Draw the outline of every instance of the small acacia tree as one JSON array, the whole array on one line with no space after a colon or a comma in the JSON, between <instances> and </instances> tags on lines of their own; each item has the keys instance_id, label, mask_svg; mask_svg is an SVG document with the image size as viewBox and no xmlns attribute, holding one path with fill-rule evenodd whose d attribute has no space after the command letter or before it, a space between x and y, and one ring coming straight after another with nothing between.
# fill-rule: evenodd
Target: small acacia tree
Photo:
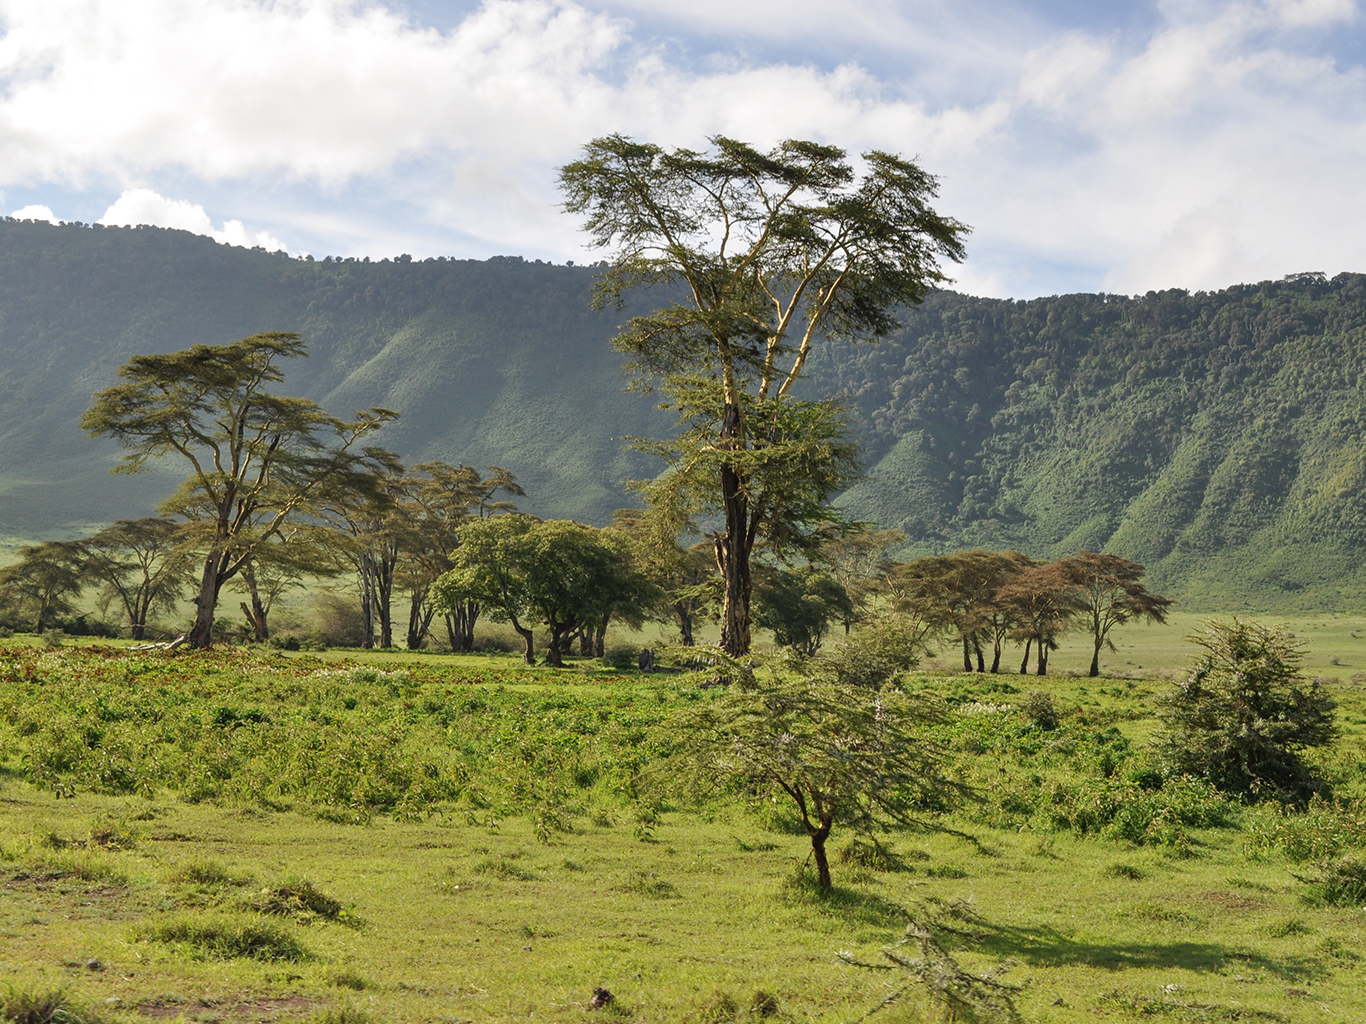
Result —
<instances>
[{"instance_id":1,"label":"small acacia tree","mask_svg":"<svg viewBox=\"0 0 1366 1024\"><path fill-rule=\"evenodd\" d=\"M33 631L41 634L55 617L71 612L84 587L86 554L82 543L52 541L20 547L17 562L0 570L0 595L33 621Z\"/></svg>"},{"instance_id":2,"label":"small acacia tree","mask_svg":"<svg viewBox=\"0 0 1366 1024\"><path fill-rule=\"evenodd\" d=\"M132 639L143 640L153 610L170 610L191 579L191 565L182 529L171 519L162 517L119 521L99 532L85 542L86 560L84 573L103 584L106 598L120 602L128 621Z\"/></svg>"},{"instance_id":3,"label":"small acacia tree","mask_svg":"<svg viewBox=\"0 0 1366 1024\"><path fill-rule=\"evenodd\" d=\"M832 620L845 620L852 613L852 603L846 591L834 575L814 567L789 570L778 569L766 574L757 589L758 613L754 619L759 626L772 630L778 646L789 647L802 657L813 657L821 646Z\"/></svg>"},{"instance_id":4,"label":"small acacia tree","mask_svg":"<svg viewBox=\"0 0 1366 1024\"><path fill-rule=\"evenodd\" d=\"M1300 674L1303 645L1283 626L1268 626L1236 619L1226 622L1211 620L1191 640L1205 651L1185 680L1160 700L1160 709L1165 731L1157 742L1172 771L1204 777L1220 789L1253 800L1274 799L1301 804L1322 787L1304 760L1304 750L1332 743L1337 734L1334 701L1314 682L1304 688Z\"/></svg>"},{"instance_id":5,"label":"small acacia tree","mask_svg":"<svg viewBox=\"0 0 1366 1024\"><path fill-rule=\"evenodd\" d=\"M397 414L379 408L360 413L350 422L334 418L309 399L276 395L270 386L284 380L282 361L305 355L305 344L297 334L271 331L221 346L198 345L171 354L136 356L118 371L124 382L98 392L81 421L87 433L115 438L127 453L115 472L136 473L160 458L179 458L189 465L190 475L162 509L183 518L203 557L194 621L188 636L190 645L204 649L212 644L214 614L222 587L252 562L257 546L278 535L290 521L313 508L324 491L346 485L358 494L371 485L379 466L373 452L361 449L361 440Z\"/></svg>"},{"instance_id":6,"label":"small acacia tree","mask_svg":"<svg viewBox=\"0 0 1366 1024\"><path fill-rule=\"evenodd\" d=\"M1077 586L1063 564L1056 562L1026 565L1003 581L995 592L995 603L1004 610L1014 624L1012 635L1026 643L1019 674L1027 673L1031 645L1037 645L1036 674L1047 675L1050 651L1057 649L1057 639L1071 628L1083 608Z\"/></svg>"},{"instance_id":7,"label":"small acacia tree","mask_svg":"<svg viewBox=\"0 0 1366 1024\"><path fill-rule=\"evenodd\" d=\"M532 622L544 624L550 633L545 663L561 666L571 634L587 624L595 627L610 613L625 617L639 615L658 597L655 588L634 564L625 540L580 524L559 520L542 521L526 515L510 514L471 521L463 530L461 544L452 554L453 567L432 583L432 597L438 608L449 609L464 601L478 601L496 619L509 622L525 642L525 663L534 664Z\"/></svg>"},{"instance_id":8,"label":"small acacia tree","mask_svg":"<svg viewBox=\"0 0 1366 1024\"><path fill-rule=\"evenodd\" d=\"M893 309L921 301L929 288L945 280L939 262L962 259L965 226L932 210L938 182L914 163L876 150L863 154L863 173L858 175L841 149L807 141L785 141L767 153L720 135L711 139L711 151L672 150L615 135L590 141L579 160L560 169L566 210L584 215L593 246L615 250L596 294L599 303L612 303L636 285L680 284L686 299L630 321L615 341L648 385L659 384L680 400L688 430L678 444L662 451L674 472L693 469L692 489L705 482L711 494L698 504L724 522L712 537L723 582L721 648L736 657L750 647L751 555L775 530L812 525L799 502L780 510L757 495L756 476L789 456L784 444L799 435L770 433L780 404L799 404L791 393L819 337L877 338L896 328ZM831 495L816 485L806 489L823 501Z\"/></svg>"},{"instance_id":9,"label":"small acacia tree","mask_svg":"<svg viewBox=\"0 0 1366 1024\"><path fill-rule=\"evenodd\" d=\"M1087 622L1093 639L1093 655L1088 676L1098 677L1100 653L1104 646L1115 649L1108 633L1115 627L1143 617L1154 623L1165 623L1167 610L1174 602L1168 598L1149 592L1141 581L1146 569L1142 564L1116 555L1082 550L1075 556L1061 560L1061 564L1075 587L1081 617Z\"/></svg>"},{"instance_id":10,"label":"small acacia tree","mask_svg":"<svg viewBox=\"0 0 1366 1024\"><path fill-rule=\"evenodd\" d=\"M820 887L832 885L826 843L837 824L867 833L891 822L925 826L927 811L944 807L964 789L941 774L942 750L926 734L927 727L942 720L947 708L935 697L812 682L778 682L755 689L734 689L676 718L670 726L675 745L670 757L659 762L658 770L675 779L681 772L703 786L723 785L762 801L775 797L791 801L809 837Z\"/></svg>"}]
</instances>

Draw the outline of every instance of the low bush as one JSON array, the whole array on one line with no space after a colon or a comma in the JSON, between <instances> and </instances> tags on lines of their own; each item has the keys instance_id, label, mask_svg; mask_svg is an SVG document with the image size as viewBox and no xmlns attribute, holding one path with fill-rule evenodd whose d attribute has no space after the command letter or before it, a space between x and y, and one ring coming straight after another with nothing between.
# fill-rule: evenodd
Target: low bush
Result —
<instances>
[{"instance_id":1,"label":"low bush","mask_svg":"<svg viewBox=\"0 0 1366 1024\"><path fill-rule=\"evenodd\" d=\"M1355 857L1322 863L1315 875L1305 876L1295 875L1307 887L1302 897L1307 904L1314 906L1354 907L1366 908L1366 862Z\"/></svg>"},{"instance_id":2,"label":"low bush","mask_svg":"<svg viewBox=\"0 0 1366 1024\"><path fill-rule=\"evenodd\" d=\"M73 1001L60 989L44 991L28 990L8 985L0 993L0 1020L10 1024L98 1024L100 1019Z\"/></svg>"},{"instance_id":3,"label":"low bush","mask_svg":"<svg viewBox=\"0 0 1366 1024\"><path fill-rule=\"evenodd\" d=\"M309 951L286 930L272 923L223 917L197 917L193 918L178 918L142 925L135 930L134 939L160 943L199 959L232 959L243 958L261 961L302 961L310 958Z\"/></svg>"}]
</instances>

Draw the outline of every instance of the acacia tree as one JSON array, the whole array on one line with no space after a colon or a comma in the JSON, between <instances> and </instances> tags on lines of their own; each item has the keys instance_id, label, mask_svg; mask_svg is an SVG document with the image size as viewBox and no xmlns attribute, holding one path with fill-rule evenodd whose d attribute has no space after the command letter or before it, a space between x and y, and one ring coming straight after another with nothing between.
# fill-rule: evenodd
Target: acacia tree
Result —
<instances>
[{"instance_id":1,"label":"acacia tree","mask_svg":"<svg viewBox=\"0 0 1366 1024\"><path fill-rule=\"evenodd\" d=\"M1078 590L1064 563L1057 561L1024 566L1000 584L994 599L1011 617L1015 623L1013 635L1026 643L1019 674L1027 673L1031 645L1036 645L1036 675L1047 675L1049 653L1057 648L1057 638L1073 626L1076 617L1083 609Z\"/></svg>"},{"instance_id":2,"label":"acacia tree","mask_svg":"<svg viewBox=\"0 0 1366 1024\"><path fill-rule=\"evenodd\" d=\"M1087 619L1093 639L1093 655L1088 676L1099 676L1099 658L1102 647L1108 644L1111 650L1115 648L1108 635L1112 628L1138 618L1145 618L1154 623L1165 623L1167 609L1174 603L1171 599L1149 592L1141 582L1146 570L1142 564L1112 554L1081 551L1075 556L1060 561L1075 588L1083 617Z\"/></svg>"},{"instance_id":3,"label":"acacia tree","mask_svg":"<svg viewBox=\"0 0 1366 1024\"><path fill-rule=\"evenodd\" d=\"M332 485L343 478L362 491L380 467L374 452L360 449L361 440L396 415L380 408L358 413L349 423L330 415L309 399L276 395L268 388L284 379L281 361L305 355L305 344L297 334L271 331L221 346L198 345L175 353L134 357L118 371L124 382L100 391L81 421L88 434L114 437L128 452L115 471L133 473L145 469L150 461L173 455L187 461L192 472L162 508L187 519L204 555L189 644L204 649L212 644L214 614L222 587L252 561L256 547L275 536Z\"/></svg>"},{"instance_id":4,"label":"acacia tree","mask_svg":"<svg viewBox=\"0 0 1366 1024\"><path fill-rule=\"evenodd\" d=\"M659 595L654 611L654 618L677 625L681 646L693 646L695 625L715 604L717 575L715 558L710 544L702 541L684 549L676 539L686 526L686 517L672 518L638 509L618 509L613 515L612 530L624 536L631 547L636 562L655 585Z\"/></svg>"},{"instance_id":5,"label":"acacia tree","mask_svg":"<svg viewBox=\"0 0 1366 1024\"><path fill-rule=\"evenodd\" d=\"M884 588L887 574L895 564L887 555L888 549L906 539L901 530L857 530L823 540L815 559L826 566L844 589L850 603L843 617L844 633L848 634L879 592Z\"/></svg>"},{"instance_id":6,"label":"acacia tree","mask_svg":"<svg viewBox=\"0 0 1366 1024\"><path fill-rule=\"evenodd\" d=\"M777 569L764 574L756 591L757 603L756 623L762 627L772 630L778 645L791 648L802 657L812 657L819 650L832 619L848 620L853 605L845 589L831 573L809 566L797 569Z\"/></svg>"},{"instance_id":7,"label":"acacia tree","mask_svg":"<svg viewBox=\"0 0 1366 1024\"><path fill-rule=\"evenodd\" d=\"M963 789L940 773L943 752L927 734L927 727L942 720L947 709L936 697L803 681L777 683L755 690L735 689L676 718L670 727L676 745L671 757L659 762L672 785L681 774L705 786L724 785L760 801L778 795L790 799L811 841L820 887L828 889L832 883L825 845L836 824L867 833L890 822L924 825L926 808L942 808Z\"/></svg>"},{"instance_id":8,"label":"acacia tree","mask_svg":"<svg viewBox=\"0 0 1366 1024\"><path fill-rule=\"evenodd\" d=\"M51 618L72 611L74 599L83 591L85 580L84 571L86 558L83 545L78 542L51 541L19 548L17 562L0 570L0 593L19 606L20 610L32 616L34 632L41 633Z\"/></svg>"},{"instance_id":9,"label":"acacia tree","mask_svg":"<svg viewBox=\"0 0 1366 1024\"><path fill-rule=\"evenodd\" d=\"M117 599L123 608L134 640L145 640L148 620L155 609L170 610L191 578L190 556L180 525L165 517L118 521L85 541L85 573L103 583L107 600Z\"/></svg>"},{"instance_id":10,"label":"acacia tree","mask_svg":"<svg viewBox=\"0 0 1366 1024\"><path fill-rule=\"evenodd\" d=\"M633 563L626 545L606 532L564 520L541 521L527 515L513 514L474 520L462 530L462 542L453 554L454 567L432 583L433 600L444 610L471 599L480 603L496 619L508 621L525 641L525 663L534 664L532 622L544 624L550 632L545 661L559 667L569 647L569 636L586 625L595 625L608 613L639 615L656 596L653 586Z\"/></svg>"},{"instance_id":11,"label":"acacia tree","mask_svg":"<svg viewBox=\"0 0 1366 1024\"><path fill-rule=\"evenodd\" d=\"M777 489L758 486L763 475L790 458L808 459L814 452L783 426L786 407L800 406L791 393L819 337L877 338L897 327L892 308L921 301L929 288L942 281L941 260L962 260L965 225L939 215L927 204L937 193L937 180L914 163L877 151L863 154L864 173L858 176L840 148L802 141L785 141L767 153L726 137L713 137L710 151L672 150L614 135L590 141L580 160L562 167L559 180L568 212L583 214L592 245L615 250L595 294L598 305L616 303L636 285L681 284L688 299L631 320L613 343L629 356L641 386L661 385L675 398L688 429L677 444L660 448L674 474L687 473L692 509L717 513L724 524L712 536L723 584L721 647L734 657L750 649L751 558L756 546L833 518L820 510L852 472L852 457L832 448L824 474L805 483L799 501L779 502ZM843 434L826 426L827 441Z\"/></svg>"},{"instance_id":12,"label":"acacia tree","mask_svg":"<svg viewBox=\"0 0 1366 1024\"><path fill-rule=\"evenodd\" d=\"M972 672L974 654L978 673L986 671L982 641L989 636L994 645L992 672L999 671L1002 623L1010 619L1007 609L997 601L997 593L1005 582L1021 570L1028 560L1017 551L996 552L979 549L942 556L927 556L894 566L888 571L904 601L921 604L929 620L943 627L951 628L960 635L964 672Z\"/></svg>"},{"instance_id":13,"label":"acacia tree","mask_svg":"<svg viewBox=\"0 0 1366 1024\"><path fill-rule=\"evenodd\" d=\"M471 466L454 466L446 462L434 461L415 465L416 474L407 479L403 511L407 529L408 556L402 575L410 596L408 643L410 650L421 646L438 609L429 596L432 583L453 565L453 554L461 541L462 527L473 519L517 511L512 498L526 495L512 473L494 465L484 477ZM481 611L478 601L468 599L444 610L444 620L451 649L456 652L473 651L475 625ZM508 496L502 499L495 498L500 493Z\"/></svg>"}]
</instances>

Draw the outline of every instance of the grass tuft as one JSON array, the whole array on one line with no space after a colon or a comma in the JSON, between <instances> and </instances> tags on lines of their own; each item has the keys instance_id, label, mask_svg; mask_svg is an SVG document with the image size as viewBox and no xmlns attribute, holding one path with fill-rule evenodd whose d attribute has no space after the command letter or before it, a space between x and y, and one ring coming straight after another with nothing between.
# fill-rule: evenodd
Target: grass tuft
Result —
<instances>
[{"instance_id":1,"label":"grass tuft","mask_svg":"<svg viewBox=\"0 0 1366 1024\"><path fill-rule=\"evenodd\" d=\"M288 931L270 922L244 921L223 917L211 918L197 917L172 919L140 926L134 932L135 939L160 943L199 959L225 960L243 958L261 961L278 961L297 962L309 959L311 955Z\"/></svg>"},{"instance_id":2,"label":"grass tuft","mask_svg":"<svg viewBox=\"0 0 1366 1024\"><path fill-rule=\"evenodd\" d=\"M0 1020L10 1024L98 1024L98 1019L71 1001L62 990L58 989L42 992L19 989L8 984L0 995Z\"/></svg>"}]
</instances>

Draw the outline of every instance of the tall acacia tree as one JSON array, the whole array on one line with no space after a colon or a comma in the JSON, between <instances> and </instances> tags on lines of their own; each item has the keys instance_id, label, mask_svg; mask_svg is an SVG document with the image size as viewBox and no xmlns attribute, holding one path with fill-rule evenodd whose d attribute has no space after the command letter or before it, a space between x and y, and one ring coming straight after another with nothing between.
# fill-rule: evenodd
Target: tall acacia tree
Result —
<instances>
[{"instance_id":1,"label":"tall acacia tree","mask_svg":"<svg viewBox=\"0 0 1366 1024\"><path fill-rule=\"evenodd\" d=\"M798 405L791 393L818 338L873 339L895 329L894 307L921 302L928 289L945 280L940 262L962 260L965 225L936 213L928 203L937 193L937 180L914 163L883 152L864 153L861 176L838 147L788 140L767 153L726 137L713 137L710 151L672 150L613 134L588 143L580 160L561 168L560 183L568 212L584 215L593 246L615 250L595 294L598 305L618 303L634 285L682 284L686 299L629 321L614 345L630 356L640 385L661 385L676 397L690 432L668 455L675 471L700 464L710 477L711 496L697 510L717 513L723 524L712 536L723 586L721 647L734 656L750 648L751 553L776 532L814 525L806 517L849 478L838 443L832 445L833 470L786 510L755 496L755 479L781 461L794 435L771 427L786 417L774 406Z\"/></svg>"},{"instance_id":2,"label":"tall acacia tree","mask_svg":"<svg viewBox=\"0 0 1366 1024\"><path fill-rule=\"evenodd\" d=\"M361 448L362 439L396 415L380 408L361 412L349 423L330 415L309 399L276 395L269 387L284 380L282 361L305 355L305 342L295 333L267 332L221 346L198 345L172 354L136 356L118 371L124 382L98 392L81 421L88 434L114 437L128 452L115 471L133 473L145 469L149 461L176 456L189 463L191 474L162 508L186 519L204 554L193 624L187 638L192 646L205 648L211 645L214 614L222 587L253 560L257 546L278 535L291 519L308 510L318 496L344 479L360 493L370 484L377 468L374 453Z\"/></svg>"}]
</instances>

